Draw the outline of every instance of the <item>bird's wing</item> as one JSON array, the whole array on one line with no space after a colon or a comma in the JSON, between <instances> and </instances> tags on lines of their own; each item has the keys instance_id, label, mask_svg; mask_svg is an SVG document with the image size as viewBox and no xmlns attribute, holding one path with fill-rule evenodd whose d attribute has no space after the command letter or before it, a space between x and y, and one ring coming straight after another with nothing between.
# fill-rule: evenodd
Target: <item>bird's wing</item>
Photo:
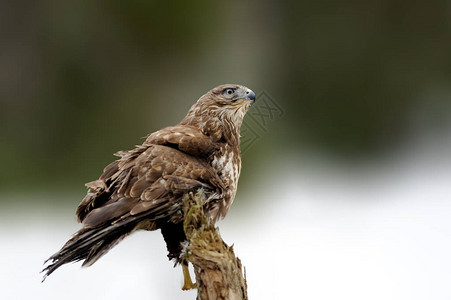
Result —
<instances>
[{"instance_id":1,"label":"bird's wing","mask_svg":"<svg viewBox=\"0 0 451 300\"><path fill-rule=\"evenodd\" d=\"M196 127L185 125L178 125L176 126L167 127L149 135L145 143L151 144L162 145L173 147L181 151L194 156L200 156L204 157L209 155L218 148L218 143L213 142L212 138L204 134Z\"/></svg>"},{"instance_id":2,"label":"bird's wing","mask_svg":"<svg viewBox=\"0 0 451 300\"><path fill-rule=\"evenodd\" d=\"M121 158L107 166L99 180L86 184L89 189L87 195L80 204L77 210L78 219L86 226L94 227L107 223L119 222L129 216L146 215L147 218L155 220L166 217L175 218L174 221L179 221L182 217L182 203L181 198L185 192L199 188L203 188L207 192L218 192L224 187L215 170L199 157L181 151L181 149L195 153L199 156L206 155L212 147L205 140L205 136L191 136L191 130L177 135L175 129L168 129L167 138L160 134L155 136L133 150L120 153ZM160 141L160 144L152 144L148 141ZM166 146L162 141L166 141Z\"/></svg>"}]
</instances>

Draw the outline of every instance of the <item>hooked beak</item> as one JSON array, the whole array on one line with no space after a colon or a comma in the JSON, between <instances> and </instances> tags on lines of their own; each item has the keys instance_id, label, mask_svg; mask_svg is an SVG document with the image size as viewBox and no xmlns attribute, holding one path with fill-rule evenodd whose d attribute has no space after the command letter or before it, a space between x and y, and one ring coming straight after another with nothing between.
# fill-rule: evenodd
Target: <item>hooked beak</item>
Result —
<instances>
[{"instance_id":1,"label":"hooked beak","mask_svg":"<svg viewBox=\"0 0 451 300\"><path fill-rule=\"evenodd\" d=\"M244 99L249 100L253 102L255 102L256 98L256 97L255 93L251 90L247 90L245 95L244 98Z\"/></svg>"}]
</instances>

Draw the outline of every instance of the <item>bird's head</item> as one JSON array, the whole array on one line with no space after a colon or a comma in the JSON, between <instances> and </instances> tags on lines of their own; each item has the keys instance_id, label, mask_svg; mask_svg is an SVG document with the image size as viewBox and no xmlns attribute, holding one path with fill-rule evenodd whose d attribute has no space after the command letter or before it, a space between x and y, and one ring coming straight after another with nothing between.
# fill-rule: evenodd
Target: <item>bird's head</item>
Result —
<instances>
[{"instance_id":1,"label":"bird's head","mask_svg":"<svg viewBox=\"0 0 451 300\"><path fill-rule=\"evenodd\" d=\"M201 123L205 123L213 119L217 119L219 121L225 121L234 125L240 127L245 114L253 102L255 102L256 97L254 92L248 88L244 86L236 84L224 84L214 88L199 98L197 102L193 105L185 119L195 120Z\"/></svg>"},{"instance_id":2,"label":"bird's head","mask_svg":"<svg viewBox=\"0 0 451 300\"><path fill-rule=\"evenodd\" d=\"M201 97L198 101L206 101L216 105L225 109L235 109L242 106L249 107L250 103L254 103L256 98L254 92L250 89L244 86L235 84L225 84L214 88Z\"/></svg>"},{"instance_id":3,"label":"bird's head","mask_svg":"<svg viewBox=\"0 0 451 300\"><path fill-rule=\"evenodd\" d=\"M255 101L256 97L254 92L245 86L234 84L225 84L216 87L200 97L196 103L192 106L187 115L180 124L197 127L203 132L208 135L219 139L223 136L227 136L227 139L239 139L239 134L244 117L250 106Z\"/></svg>"}]
</instances>

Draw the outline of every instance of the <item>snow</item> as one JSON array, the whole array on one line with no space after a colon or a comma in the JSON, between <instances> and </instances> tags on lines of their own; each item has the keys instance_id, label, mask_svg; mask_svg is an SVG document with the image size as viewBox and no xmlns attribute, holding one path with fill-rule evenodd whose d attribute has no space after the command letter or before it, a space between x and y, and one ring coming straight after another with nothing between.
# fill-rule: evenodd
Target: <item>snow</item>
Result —
<instances>
[{"instance_id":1,"label":"snow","mask_svg":"<svg viewBox=\"0 0 451 300\"><path fill-rule=\"evenodd\" d=\"M235 252L241 259L246 269L249 299L386 299L451 299L449 284L451 277L451 163L443 157L437 159L425 156L407 158L401 162L367 172L362 171L348 172L327 165L323 168L283 166L273 174L258 179L254 189L239 195L227 218L219 223L222 236L227 243L234 244ZM66 207L59 211L37 209L23 213L24 209L14 206L0 211L0 233L1 239L0 256L2 291L3 299L195 299L196 291L182 292L182 273L180 268L174 269L166 257L165 245L159 232L138 232L127 238L90 268L80 268L80 263L63 266L42 283L40 271L44 260L59 249L66 240L79 228L71 210ZM239 205L251 197L258 199L247 206Z\"/></svg>"}]
</instances>

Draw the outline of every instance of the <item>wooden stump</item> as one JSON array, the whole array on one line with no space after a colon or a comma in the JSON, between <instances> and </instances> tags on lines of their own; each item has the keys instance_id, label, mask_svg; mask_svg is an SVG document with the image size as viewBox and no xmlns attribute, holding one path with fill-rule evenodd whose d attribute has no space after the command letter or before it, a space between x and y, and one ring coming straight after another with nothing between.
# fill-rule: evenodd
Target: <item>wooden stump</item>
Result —
<instances>
[{"instance_id":1,"label":"wooden stump","mask_svg":"<svg viewBox=\"0 0 451 300\"><path fill-rule=\"evenodd\" d=\"M185 259L193 264L196 278L196 286L198 290L197 300L232 299L248 299L247 294L247 285L245 275L242 271L242 267L240 259L235 256L232 245L229 247L222 239L217 228L209 220L204 214L202 206L202 191L194 195L190 193L185 196L184 201L185 213L184 230L189 243L186 250Z\"/></svg>"}]
</instances>

